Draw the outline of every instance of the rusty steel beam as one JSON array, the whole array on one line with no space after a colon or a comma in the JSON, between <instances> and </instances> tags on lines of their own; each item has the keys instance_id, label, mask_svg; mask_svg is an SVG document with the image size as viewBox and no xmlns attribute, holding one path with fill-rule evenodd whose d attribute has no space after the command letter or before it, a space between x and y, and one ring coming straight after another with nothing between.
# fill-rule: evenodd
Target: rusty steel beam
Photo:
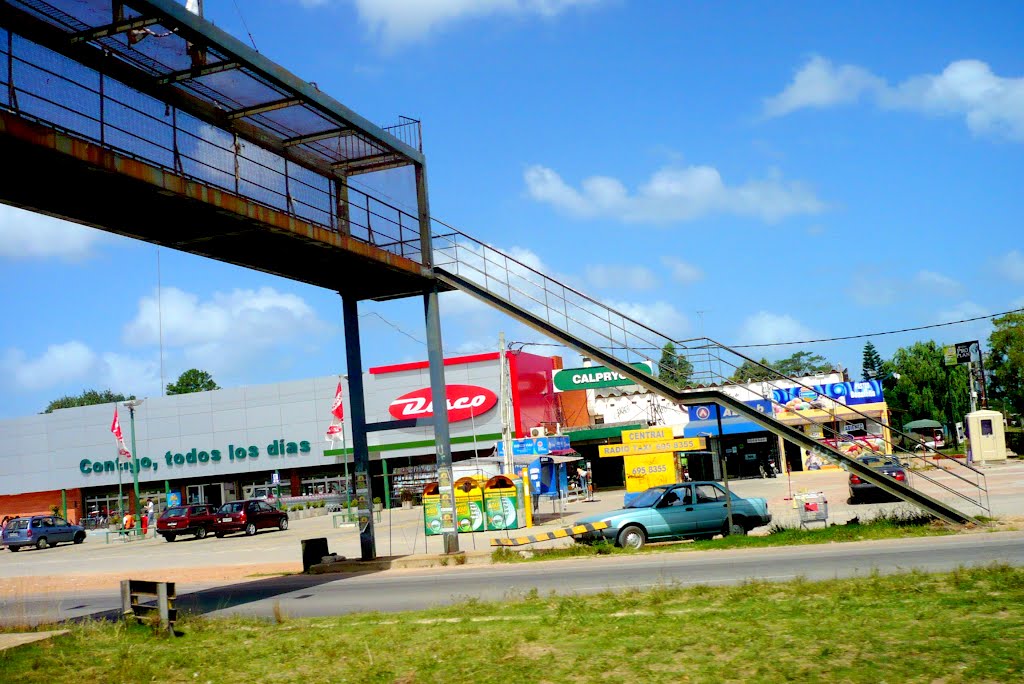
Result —
<instances>
[{"instance_id":1,"label":"rusty steel beam","mask_svg":"<svg viewBox=\"0 0 1024 684\"><path fill-rule=\"evenodd\" d=\"M298 105L303 104L302 98L285 98L282 99L231 111L227 113L227 119L232 120L249 117L268 112L291 107Z\"/></svg>"},{"instance_id":2,"label":"rusty steel beam","mask_svg":"<svg viewBox=\"0 0 1024 684\"><path fill-rule=\"evenodd\" d=\"M284 140L283 142L284 148L335 138L349 137L358 134L354 129L334 129L332 130L298 136Z\"/></svg>"},{"instance_id":3,"label":"rusty steel beam","mask_svg":"<svg viewBox=\"0 0 1024 684\"><path fill-rule=\"evenodd\" d=\"M177 71L156 79L157 85L166 85L186 80L190 80L213 74L238 68L240 66L238 62L228 60L200 67Z\"/></svg>"},{"instance_id":4,"label":"rusty steel beam","mask_svg":"<svg viewBox=\"0 0 1024 684\"><path fill-rule=\"evenodd\" d=\"M161 22L160 17L143 17L133 19L116 22L108 25L76 33L70 36L69 42L73 45L90 42L102 38L134 30L141 29Z\"/></svg>"},{"instance_id":5,"label":"rusty steel beam","mask_svg":"<svg viewBox=\"0 0 1024 684\"><path fill-rule=\"evenodd\" d=\"M335 248L366 261L413 278L422 279L424 288L431 276L428 269L422 264L352 237L345 235L279 210L262 205L228 191L183 177L139 160L107 149L99 145L24 119L13 113L0 111L0 141L14 140L29 144L33 150L54 152L76 161L91 172L106 172L148 185L157 193L184 202L189 201L201 203L227 215L249 222L257 232L286 234L312 248ZM164 242L173 244L174 240L165 238ZM144 236L134 235L138 239L148 239ZM220 235L211 231L212 236Z\"/></svg>"}]
</instances>

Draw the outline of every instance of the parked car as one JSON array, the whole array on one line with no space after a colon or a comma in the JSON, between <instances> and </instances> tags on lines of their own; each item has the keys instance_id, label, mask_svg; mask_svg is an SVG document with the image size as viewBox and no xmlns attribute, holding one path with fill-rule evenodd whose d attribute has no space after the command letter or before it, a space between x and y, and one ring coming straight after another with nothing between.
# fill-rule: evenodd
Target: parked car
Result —
<instances>
[{"instance_id":1,"label":"parked car","mask_svg":"<svg viewBox=\"0 0 1024 684\"><path fill-rule=\"evenodd\" d=\"M169 542L173 542L178 535L191 534L196 538L203 539L213 528L216 517L216 509L210 504L192 504L185 506L177 506L166 509L157 520L157 533L161 535Z\"/></svg>"},{"instance_id":2,"label":"parked car","mask_svg":"<svg viewBox=\"0 0 1024 684\"><path fill-rule=\"evenodd\" d=\"M717 483L712 481L699 481L653 487L632 498L624 508L579 519L576 524L607 521L610 527L584 536L580 541L611 540L621 547L640 549L646 542L689 538L710 539L716 534L744 535L751 529L769 524L772 518L764 498L742 498L732 492L733 525L729 528L726 491Z\"/></svg>"},{"instance_id":3,"label":"parked car","mask_svg":"<svg viewBox=\"0 0 1024 684\"><path fill-rule=\"evenodd\" d=\"M243 531L250 536L255 535L259 529L277 527L281 530L287 530L289 521L287 513L260 499L250 499L225 503L216 513L213 529L217 538L229 533Z\"/></svg>"},{"instance_id":4,"label":"parked car","mask_svg":"<svg viewBox=\"0 0 1024 684\"><path fill-rule=\"evenodd\" d=\"M864 502L870 499L879 500L900 500L874 484L868 482L854 473L849 473L849 490L850 494L847 503L852 505ZM858 458L859 462L869 466L874 470L895 480L905 483L908 478L908 473L899 460L895 457L883 455L866 455Z\"/></svg>"},{"instance_id":5,"label":"parked car","mask_svg":"<svg viewBox=\"0 0 1024 684\"><path fill-rule=\"evenodd\" d=\"M86 535L85 529L78 525L73 525L62 518L54 515L40 515L36 516L19 517L9 521L3 533L2 542L10 551L15 552L26 546L34 546L39 549L44 549L65 542L77 544L84 542Z\"/></svg>"}]
</instances>

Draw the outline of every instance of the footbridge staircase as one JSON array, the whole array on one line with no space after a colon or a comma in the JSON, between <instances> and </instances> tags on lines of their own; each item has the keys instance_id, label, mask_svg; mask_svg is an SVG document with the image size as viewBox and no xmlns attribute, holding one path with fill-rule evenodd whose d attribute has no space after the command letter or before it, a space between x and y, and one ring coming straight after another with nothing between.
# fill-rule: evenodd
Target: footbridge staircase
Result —
<instances>
[{"instance_id":1,"label":"footbridge staircase","mask_svg":"<svg viewBox=\"0 0 1024 684\"><path fill-rule=\"evenodd\" d=\"M763 365L736 350L708 338L676 340L631 317L548 276L517 259L435 219L433 236L434 274L444 284L467 293L537 331L611 368L651 391L682 406L714 404L742 416L778 436L848 470L889 493L945 521L958 524L970 523L990 508L984 473L974 466L920 445L899 456L910 463L911 478L904 483L880 474L851 455L852 436L837 433L839 403L812 387ZM688 385L680 388L666 381L664 370L655 361L653 374L639 369L634 363L658 358L667 342L694 367ZM827 441L820 441L784 421L788 410L772 391L796 389L821 410L802 412L801 420L816 423ZM753 369L758 377L757 390L731 380L740 368ZM841 405L844 420L857 419L882 422L857 411L855 406ZM771 400L774 411L762 413L746 402L755 399ZM885 423L893 441L914 439Z\"/></svg>"}]
</instances>

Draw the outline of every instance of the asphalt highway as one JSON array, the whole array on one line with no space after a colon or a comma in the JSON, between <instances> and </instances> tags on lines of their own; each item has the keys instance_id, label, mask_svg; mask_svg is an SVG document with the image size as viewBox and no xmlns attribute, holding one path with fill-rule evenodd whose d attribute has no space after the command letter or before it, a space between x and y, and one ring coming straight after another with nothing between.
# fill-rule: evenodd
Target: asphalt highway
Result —
<instances>
[{"instance_id":1,"label":"asphalt highway","mask_svg":"<svg viewBox=\"0 0 1024 684\"><path fill-rule=\"evenodd\" d=\"M178 598L179 610L216 616L237 615L272 616L276 605L288 616L302 617L338 615L367 611L394 612L432 607L471 598L486 600L513 600L534 589L543 594L587 594L610 590L620 591L665 586L738 584L748 580L785 581L799 577L820 581L878 573L887 574L913 570L946 571L959 567L1001 563L1024 566L1024 532L1000 532L924 538L746 550L641 554L634 557L605 557L496 566L454 566L422 570L400 570L352 575L290 576L276 577L201 589ZM0 623L31 623L116 613L120 597L114 592L102 592L20 597L16 605L0 605Z\"/></svg>"}]
</instances>

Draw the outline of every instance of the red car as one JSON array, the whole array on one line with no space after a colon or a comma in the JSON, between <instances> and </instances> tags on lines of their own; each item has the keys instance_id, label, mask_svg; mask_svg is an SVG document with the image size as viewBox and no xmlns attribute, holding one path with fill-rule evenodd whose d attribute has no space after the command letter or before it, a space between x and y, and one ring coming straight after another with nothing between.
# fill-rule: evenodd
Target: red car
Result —
<instances>
[{"instance_id":1,"label":"red car","mask_svg":"<svg viewBox=\"0 0 1024 684\"><path fill-rule=\"evenodd\" d=\"M206 538L208 532L212 530L216 517L214 506L207 504L192 504L194 505L172 507L165 510L157 520L157 533L161 535L169 542L173 542L178 535L191 534L200 539Z\"/></svg>"},{"instance_id":2,"label":"red car","mask_svg":"<svg viewBox=\"0 0 1024 684\"><path fill-rule=\"evenodd\" d=\"M243 531L249 536L255 535L259 529L275 527L285 531L288 527L288 518L287 513L262 500L256 499L227 502L216 513L213 529L217 538L229 533Z\"/></svg>"}]
</instances>

